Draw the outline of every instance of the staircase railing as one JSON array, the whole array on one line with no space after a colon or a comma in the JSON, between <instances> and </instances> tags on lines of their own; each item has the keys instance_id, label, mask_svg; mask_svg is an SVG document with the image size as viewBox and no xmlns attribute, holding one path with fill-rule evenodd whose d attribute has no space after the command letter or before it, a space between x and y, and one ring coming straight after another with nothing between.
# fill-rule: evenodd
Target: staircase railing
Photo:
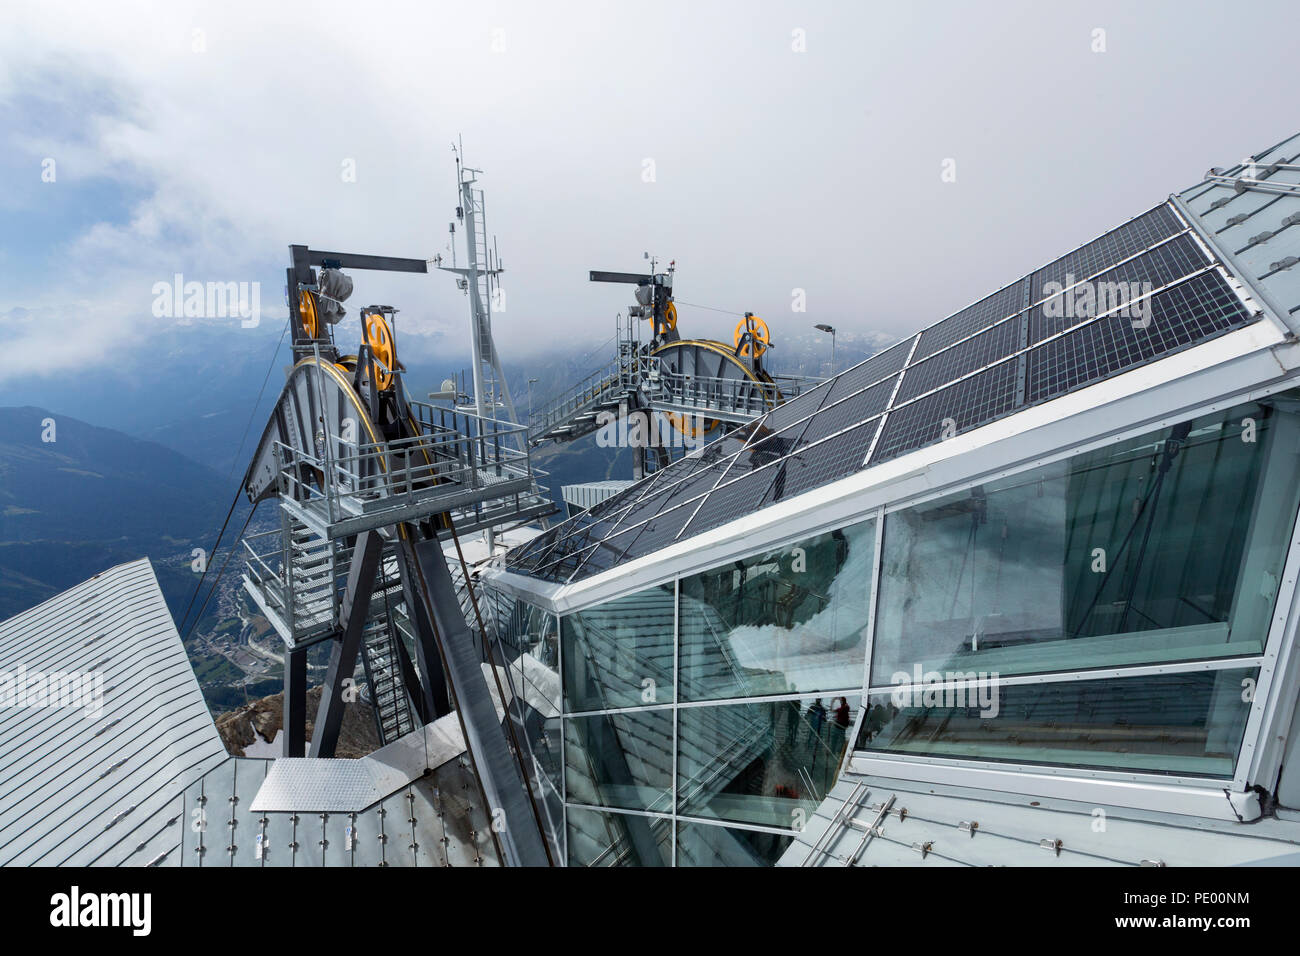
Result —
<instances>
[{"instance_id":1,"label":"staircase railing","mask_svg":"<svg viewBox=\"0 0 1300 956\"><path fill-rule=\"evenodd\" d=\"M556 398L544 408L534 412L530 420L529 430L532 438L536 439L573 418L608 400L615 400L626 386L628 366L621 360L617 359L591 373Z\"/></svg>"}]
</instances>

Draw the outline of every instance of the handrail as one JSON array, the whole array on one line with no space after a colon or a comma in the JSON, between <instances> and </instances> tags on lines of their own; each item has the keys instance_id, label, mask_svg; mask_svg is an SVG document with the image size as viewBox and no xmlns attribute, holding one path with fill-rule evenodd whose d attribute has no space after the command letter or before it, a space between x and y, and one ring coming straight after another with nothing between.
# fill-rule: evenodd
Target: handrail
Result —
<instances>
[{"instance_id":1,"label":"handrail","mask_svg":"<svg viewBox=\"0 0 1300 956\"><path fill-rule=\"evenodd\" d=\"M601 396L618 386L626 385L633 363L626 363L620 359L616 359L586 376L577 383L548 402L530 417L529 430L532 435L543 434L562 422L597 403Z\"/></svg>"}]
</instances>

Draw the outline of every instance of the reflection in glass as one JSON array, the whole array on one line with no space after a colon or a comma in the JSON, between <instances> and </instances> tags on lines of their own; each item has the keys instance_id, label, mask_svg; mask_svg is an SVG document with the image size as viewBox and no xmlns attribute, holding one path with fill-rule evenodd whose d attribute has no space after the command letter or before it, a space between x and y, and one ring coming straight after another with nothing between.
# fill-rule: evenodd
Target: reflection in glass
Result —
<instances>
[{"instance_id":1,"label":"reflection in glass","mask_svg":"<svg viewBox=\"0 0 1300 956\"><path fill-rule=\"evenodd\" d=\"M868 521L681 579L681 641L679 677L684 701L842 689L861 686L875 541L873 522Z\"/></svg>"},{"instance_id":2,"label":"reflection in glass","mask_svg":"<svg viewBox=\"0 0 1300 956\"><path fill-rule=\"evenodd\" d=\"M705 824L679 823L677 831L677 866L763 867L775 865L794 839L792 834L778 834Z\"/></svg>"},{"instance_id":3,"label":"reflection in glass","mask_svg":"<svg viewBox=\"0 0 1300 956\"><path fill-rule=\"evenodd\" d=\"M872 696L855 746L857 750L1136 771L1216 777L1231 776L1249 712L1248 689L1252 688L1259 668L1233 669L1112 679L1024 684L1000 687L993 708L958 706L931 687L932 698L908 689Z\"/></svg>"},{"instance_id":4,"label":"reflection in glass","mask_svg":"<svg viewBox=\"0 0 1300 956\"><path fill-rule=\"evenodd\" d=\"M684 815L781 827L797 827L810 816L837 778L847 734L855 719L858 697L838 697L681 708L678 713L678 810Z\"/></svg>"},{"instance_id":5,"label":"reflection in glass","mask_svg":"<svg viewBox=\"0 0 1300 956\"><path fill-rule=\"evenodd\" d=\"M668 709L648 710L642 709L585 717L571 717L564 720L567 798L570 803L671 812L672 772L672 711Z\"/></svg>"},{"instance_id":6,"label":"reflection in glass","mask_svg":"<svg viewBox=\"0 0 1300 956\"><path fill-rule=\"evenodd\" d=\"M650 588L565 617L563 621L563 663L566 712L590 711L673 701L674 646L674 589L672 584Z\"/></svg>"},{"instance_id":7,"label":"reflection in glass","mask_svg":"<svg viewBox=\"0 0 1300 956\"><path fill-rule=\"evenodd\" d=\"M507 665L498 669L510 703L508 714L524 753L524 764L530 772L530 788L557 858L562 838L562 816L560 812L561 769L559 704L560 684L556 667L558 651L558 618L553 614L495 591L490 586L477 589L486 620L496 621L495 646L498 661Z\"/></svg>"},{"instance_id":8,"label":"reflection in glass","mask_svg":"<svg viewBox=\"0 0 1300 956\"><path fill-rule=\"evenodd\" d=\"M669 818L656 818L575 808L569 808L567 813L568 861L569 866L670 866L672 829Z\"/></svg>"},{"instance_id":9,"label":"reflection in glass","mask_svg":"<svg viewBox=\"0 0 1300 956\"><path fill-rule=\"evenodd\" d=\"M1300 489L1293 479L1300 418L1285 402L1271 399L1207 417L892 514L886 518L877 627L873 649L872 686L889 685L920 671L986 671L1009 675L1261 654Z\"/></svg>"}]
</instances>

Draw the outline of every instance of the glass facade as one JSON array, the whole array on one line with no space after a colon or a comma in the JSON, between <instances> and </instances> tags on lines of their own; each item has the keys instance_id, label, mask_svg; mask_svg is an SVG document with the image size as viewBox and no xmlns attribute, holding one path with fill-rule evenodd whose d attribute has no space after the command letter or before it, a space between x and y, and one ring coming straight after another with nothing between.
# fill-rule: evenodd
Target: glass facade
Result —
<instances>
[{"instance_id":1,"label":"glass facade","mask_svg":"<svg viewBox=\"0 0 1300 956\"><path fill-rule=\"evenodd\" d=\"M487 589L481 589L490 612L500 624L496 629L499 659L507 664L503 669L503 679L508 685L507 692L516 703L507 711L530 773L529 784L538 803L555 859L562 859L564 820L561 730L560 683L556 672L559 650L559 620L555 615L523 602L504 599Z\"/></svg>"},{"instance_id":2,"label":"glass facade","mask_svg":"<svg viewBox=\"0 0 1300 956\"><path fill-rule=\"evenodd\" d=\"M1267 406L1249 406L1201 419L888 515L885 526L881 594L872 664L873 685L900 683L918 671L980 671L1011 675L1261 655L1300 489L1293 479L1295 451L1272 440L1279 429L1294 442L1293 429Z\"/></svg>"},{"instance_id":3,"label":"glass facade","mask_svg":"<svg viewBox=\"0 0 1300 956\"><path fill-rule=\"evenodd\" d=\"M667 709L621 711L593 716L573 717L565 719L565 737L567 797L570 802L595 806L670 812L673 781L672 737L673 729L672 711Z\"/></svg>"},{"instance_id":4,"label":"glass facade","mask_svg":"<svg viewBox=\"0 0 1300 956\"><path fill-rule=\"evenodd\" d=\"M870 580L875 552L874 522L867 522L753 556L681 580L681 640L680 681L683 700L707 700L829 690L854 686L861 680L869 615Z\"/></svg>"},{"instance_id":5,"label":"glass facade","mask_svg":"<svg viewBox=\"0 0 1300 956\"><path fill-rule=\"evenodd\" d=\"M774 865L793 842L793 835L692 823L679 823L677 827L677 866L740 866L757 867Z\"/></svg>"},{"instance_id":6,"label":"glass facade","mask_svg":"<svg viewBox=\"0 0 1300 956\"><path fill-rule=\"evenodd\" d=\"M1235 771L1300 502L1300 395L1283 393L908 506L884 509L870 519L783 546L760 549L707 570L569 614L559 620L523 606L510 617L522 674L535 688L527 737L540 775L564 809L567 861L576 865L768 865L776 861L834 784L849 746L860 755L1004 763L1223 780Z\"/></svg>"},{"instance_id":7,"label":"glass facade","mask_svg":"<svg viewBox=\"0 0 1300 956\"><path fill-rule=\"evenodd\" d=\"M857 750L931 756L976 758L982 760L1211 777L1231 777L1246 724L1258 668L1251 667L1111 679L1020 684L996 687L987 707L946 699L943 688L934 687L871 696L870 709L859 731Z\"/></svg>"},{"instance_id":8,"label":"glass facade","mask_svg":"<svg viewBox=\"0 0 1300 956\"><path fill-rule=\"evenodd\" d=\"M571 865L769 864L792 839L835 783L857 713L865 661L876 532L871 520L757 554L681 580L638 591L559 618L517 601L501 616L512 653L550 670L550 682L539 674L534 680L555 689L544 698L557 712L529 734L538 769L554 783L564 806L566 857ZM551 777L551 767L563 765L562 780Z\"/></svg>"},{"instance_id":9,"label":"glass facade","mask_svg":"<svg viewBox=\"0 0 1300 956\"><path fill-rule=\"evenodd\" d=\"M629 814L620 814L570 807L567 812L568 864L574 866L670 866L672 862L672 820L666 817L660 818Z\"/></svg>"},{"instance_id":10,"label":"glass facade","mask_svg":"<svg viewBox=\"0 0 1300 956\"><path fill-rule=\"evenodd\" d=\"M675 597L673 585L651 588L566 617L563 622L564 695L567 712L588 711L670 702L674 699L674 657Z\"/></svg>"},{"instance_id":11,"label":"glass facade","mask_svg":"<svg viewBox=\"0 0 1300 956\"><path fill-rule=\"evenodd\" d=\"M809 818L834 782L857 711L858 697L846 695L832 698L801 699L683 708L678 713L678 812L687 816L796 829Z\"/></svg>"}]
</instances>

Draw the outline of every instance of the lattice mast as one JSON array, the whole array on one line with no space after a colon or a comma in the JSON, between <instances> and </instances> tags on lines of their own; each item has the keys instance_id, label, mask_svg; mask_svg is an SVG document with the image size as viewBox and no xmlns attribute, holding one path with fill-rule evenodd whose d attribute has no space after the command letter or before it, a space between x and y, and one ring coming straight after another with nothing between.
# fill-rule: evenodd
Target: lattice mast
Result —
<instances>
[{"instance_id":1,"label":"lattice mast","mask_svg":"<svg viewBox=\"0 0 1300 956\"><path fill-rule=\"evenodd\" d=\"M494 242L490 248L487 238L483 189L474 188L482 171L463 165L463 146L453 145L456 161L458 201L455 220L448 225L451 235L452 265L444 265L440 256L433 261L438 269L458 275L457 285L466 293L469 306L473 393L466 409L482 417L501 419L513 424L519 424L514 404L492 335L491 318L494 299L500 300L501 293L499 279L504 270ZM461 222L463 229L467 266L457 266L455 246L456 222Z\"/></svg>"}]
</instances>

